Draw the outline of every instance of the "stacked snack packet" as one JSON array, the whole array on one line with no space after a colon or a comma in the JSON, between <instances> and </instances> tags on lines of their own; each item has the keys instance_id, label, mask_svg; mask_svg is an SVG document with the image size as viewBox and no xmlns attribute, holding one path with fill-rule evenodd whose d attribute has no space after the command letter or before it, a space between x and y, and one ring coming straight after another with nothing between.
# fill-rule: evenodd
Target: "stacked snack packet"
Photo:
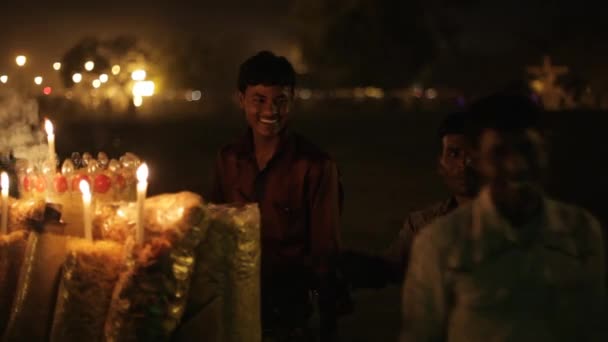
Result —
<instances>
[{"instance_id":1,"label":"stacked snack packet","mask_svg":"<svg viewBox=\"0 0 608 342\"><path fill-rule=\"evenodd\" d=\"M125 268L125 251L122 245L112 241L90 241L83 239L69 239L66 245L67 255L63 267L63 271L57 297L50 339L52 341L104 341L103 330L114 287L120 274Z\"/></svg>"},{"instance_id":2,"label":"stacked snack packet","mask_svg":"<svg viewBox=\"0 0 608 342\"><path fill-rule=\"evenodd\" d=\"M191 293L189 297L187 313L176 339L181 341L200 340L219 342L258 342L262 340L260 312L260 258L261 254L260 235L260 213L256 203L246 205L209 205L210 223L206 237L197 249L197 260L203 261L196 265L196 270L193 277Z\"/></svg>"},{"instance_id":3,"label":"stacked snack packet","mask_svg":"<svg viewBox=\"0 0 608 342\"><path fill-rule=\"evenodd\" d=\"M20 270L23 263L28 236L31 230L40 225L44 218L45 205L44 201L36 200L16 200L9 197L8 212L8 233L4 235L0 235L0 335L2 335L10 316L11 309L16 293Z\"/></svg>"},{"instance_id":4,"label":"stacked snack packet","mask_svg":"<svg viewBox=\"0 0 608 342\"><path fill-rule=\"evenodd\" d=\"M195 250L207 230L208 214L200 196L189 192L182 193L155 196L146 200L144 217L145 241L141 246L135 245L129 253L129 261L126 268L120 275L112 297L105 325L105 339L109 341L151 341L168 340L181 320L186 304L191 279L196 259ZM120 240L126 237L128 242L134 234L133 219L136 211L133 204L116 207L115 210L102 209L100 218L101 226L95 228L104 237Z\"/></svg>"},{"instance_id":5,"label":"stacked snack packet","mask_svg":"<svg viewBox=\"0 0 608 342\"><path fill-rule=\"evenodd\" d=\"M57 291L57 281L61 267L65 259L65 246L68 239L63 233L63 227L60 223L46 222L40 231L34 231L29 234L25 248L23 261L19 276L16 295L12 307L9 321L3 336L3 341L47 341L49 328L52 320Z\"/></svg>"},{"instance_id":6,"label":"stacked snack packet","mask_svg":"<svg viewBox=\"0 0 608 342\"><path fill-rule=\"evenodd\" d=\"M259 275L260 269L260 219L258 205L204 205L201 196L188 192L156 196L146 199L144 217L145 239L143 245L134 245L136 207L134 203L102 203L97 206L93 223L94 241L66 235L66 225L60 222L44 224L44 228L30 234L11 315L3 340L56 341L140 341L190 340L256 342L261 340ZM209 298L215 298L217 311L208 312ZM181 322L187 307L188 312L185 323L176 335L175 330Z\"/></svg>"},{"instance_id":7,"label":"stacked snack packet","mask_svg":"<svg viewBox=\"0 0 608 342\"><path fill-rule=\"evenodd\" d=\"M204 235L208 218L201 197L193 193L184 192L150 197L145 203L144 224L146 236L143 246L134 245L135 205L130 203L100 205L94 220L94 236L98 242L64 235L66 228L63 223L45 224L44 230L30 235L22 274L18 286L18 294L4 340L52 341L167 340L179 322L185 307L195 260L195 249Z\"/></svg>"}]
</instances>

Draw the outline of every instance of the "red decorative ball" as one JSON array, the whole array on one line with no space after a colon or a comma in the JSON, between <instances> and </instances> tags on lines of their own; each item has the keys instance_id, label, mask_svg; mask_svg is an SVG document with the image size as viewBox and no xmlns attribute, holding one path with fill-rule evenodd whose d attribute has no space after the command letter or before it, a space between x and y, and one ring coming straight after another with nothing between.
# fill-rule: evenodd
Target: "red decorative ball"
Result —
<instances>
[{"instance_id":1,"label":"red decorative ball","mask_svg":"<svg viewBox=\"0 0 608 342\"><path fill-rule=\"evenodd\" d=\"M111 178L104 174L100 174L95 177L94 182L93 188L95 192L100 193L105 193L110 189L111 185Z\"/></svg>"},{"instance_id":2,"label":"red decorative ball","mask_svg":"<svg viewBox=\"0 0 608 342\"><path fill-rule=\"evenodd\" d=\"M44 192L46 189L46 180L44 176L39 176L37 178L35 187L38 192Z\"/></svg>"},{"instance_id":3,"label":"red decorative ball","mask_svg":"<svg viewBox=\"0 0 608 342\"><path fill-rule=\"evenodd\" d=\"M23 188L25 192L30 192L32 189L32 181L29 176L24 176L23 181Z\"/></svg>"},{"instance_id":4,"label":"red decorative ball","mask_svg":"<svg viewBox=\"0 0 608 342\"><path fill-rule=\"evenodd\" d=\"M76 192L80 192L80 184L81 180L85 180L90 183L90 180L88 176L86 175L79 174L75 176L74 177L72 181L72 191Z\"/></svg>"},{"instance_id":5,"label":"red decorative ball","mask_svg":"<svg viewBox=\"0 0 608 342\"><path fill-rule=\"evenodd\" d=\"M63 193L67 191L68 189L68 183L66 177L60 174L59 174L55 176L54 181L54 187L55 191L59 193Z\"/></svg>"}]
</instances>

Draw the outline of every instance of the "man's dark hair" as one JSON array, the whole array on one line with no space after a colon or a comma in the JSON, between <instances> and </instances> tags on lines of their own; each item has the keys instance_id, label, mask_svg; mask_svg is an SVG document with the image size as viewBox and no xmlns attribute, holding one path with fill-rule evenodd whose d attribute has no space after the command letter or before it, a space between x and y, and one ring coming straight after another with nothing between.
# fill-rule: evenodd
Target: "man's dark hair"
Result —
<instances>
[{"instance_id":1,"label":"man's dark hair","mask_svg":"<svg viewBox=\"0 0 608 342\"><path fill-rule=\"evenodd\" d=\"M522 131L530 128L539 130L542 134L543 129L540 118L541 114L540 108L529 98L525 96L499 94L480 99L471 105L470 109L472 124L470 134L474 142L477 142L480 135L486 129L493 129L502 132L511 132Z\"/></svg>"},{"instance_id":2,"label":"man's dark hair","mask_svg":"<svg viewBox=\"0 0 608 342\"><path fill-rule=\"evenodd\" d=\"M443 137L450 134L455 134L464 135L468 134L469 130L470 120L470 113L463 111L459 111L450 113L442 120L438 128L437 133L439 151L443 151Z\"/></svg>"},{"instance_id":3,"label":"man's dark hair","mask_svg":"<svg viewBox=\"0 0 608 342\"><path fill-rule=\"evenodd\" d=\"M467 131L467 126L469 119L469 113L462 111L457 112L453 112L447 115L441 122L438 129L437 134L439 139L442 139L445 135L452 134L465 134Z\"/></svg>"},{"instance_id":4,"label":"man's dark hair","mask_svg":"<svg viewBox=\"0 0 608 342\"><path fill-rule=\"evenodd\" d=\"M295 86L295 72L293 67L289 61L283 56L278 56L269 51L262 51L247 59L239 68L238 83L238 90L243 94L248 86L262 85L269 86L288 86L293 90Z\"/></svg>"}]
</instances>

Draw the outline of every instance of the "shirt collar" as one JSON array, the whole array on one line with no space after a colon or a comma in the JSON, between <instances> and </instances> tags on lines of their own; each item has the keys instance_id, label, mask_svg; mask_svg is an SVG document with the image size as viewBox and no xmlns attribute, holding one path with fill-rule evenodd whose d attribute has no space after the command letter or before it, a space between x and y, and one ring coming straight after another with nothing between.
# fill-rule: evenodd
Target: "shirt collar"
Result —
<instances>
[{"instance_id":1,"label":"shirt collar","mask_svg":"<svg viewBox=\"0 0 608 342\"><path fill-rule=\"evenodd\" d=\"M237 141L236 148L237 155L239 159L255 160L255 152L253 140L253 133L251 128L248 128L243 136ZM295 148L295 143L294 134L287 129L283 129L279 134L279 143L273 159L287 152L292 152Z\"/></svg>"},{"instance_id":2,"label":"shirt collar","mask_svg":"<svg viewBox=\"0 0 608 342\"><path fill-rule=\"evenodd\" d=\"M534 219L525 224L525 226L518 228L513 227L497 210L492 200L489 188L484 188L473 203L472 228L473 238L478 240L482 238L486 243L504 245L497 240L505 240L515 244L535 241L547 248L558 251L571 257L581 257L585 252L578 247L576 235L572 232L576 227L567 226L569 221L564 219L558 203L544 197L540 214Z\"/></svg>"},{"instance_id":3,"label":"shirt collar","mask_svg":"<svg viewBox=\"0 0 608 342\"><path fill-rule=\"evenodd\" d=\"M458 203L455 197L453 195L441 203L440 208L440 210L442 214L446 214L450 212L458 207Z\"/></svg>"},{"instance_id":4,"label":"shirt collar","mask_svg":"<svg viewBox=\"0 0 608 342\"><path fill-rule=\"evenodd\" d=\"M497 233L503 236L509 241L516 242L530 239L547 228L549 222L548 207L547 201L544 197L540 213L520 227L514 227L497 209L491 195L490 187L483 188L473 204L473 235L480 236L484 233Z\"/></svg>"}]
</instances>

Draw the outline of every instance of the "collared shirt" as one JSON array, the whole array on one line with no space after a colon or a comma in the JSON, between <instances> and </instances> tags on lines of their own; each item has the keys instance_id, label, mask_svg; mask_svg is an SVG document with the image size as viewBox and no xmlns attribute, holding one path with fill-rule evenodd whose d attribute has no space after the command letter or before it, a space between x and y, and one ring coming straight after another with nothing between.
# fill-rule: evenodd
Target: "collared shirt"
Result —
<instances>
[{"instance_id":1,"label":"collared shirt","mask_svg":"<svg viewBox=\"0 0 608 342\"><path fill-rule=\"evenodd\" d=\"M336 164L327 154L297 134L285 131L280 137L280 142L276 152L263 170L258 169L251 130L238 142L222 147L216 161L215 180L211 200L218 203L232 202L237 203L258 202L261 213L262 265L262 280L297 282L297 279L282 279L286 273L296 273L308 270L314 274L320 275L329 271L333 259L337 256L340 244L339 219L342 196Z\"/></svg>"},{"instance_id":2,"label":"collared shirt","mask_svg":"<svg viewBox=\"0 0 608 342\"><path fill-rule=\"evenodd\" d=\"M403 294L404 302L404 323L401 341L600 341L604 333L605 279L603 242L598 221L585 210L544 198L542 214L521 227L515 228L499 213L492 202L489 190L485 189L472 204L467 205L436 221L418 235L414 243Z\"/></svg>"},{"instance_id":3,"label":"collared shirt","mask_svg":"<svg viewBox=\"0 0 608 342\"><path fill-rule=\"evenodd\" d=\"M438 218L447 214L458 207L458 203L454 197L449 198L434 204L422 210L411 212L406 218L396 240L391 244L384 254L384 258L387 263L387 272L386 276L388 281L397 283L402 282L407 264L413 240L416 235L420 232L422 228L428 225Z\"/></svg>"}]
</instances>

